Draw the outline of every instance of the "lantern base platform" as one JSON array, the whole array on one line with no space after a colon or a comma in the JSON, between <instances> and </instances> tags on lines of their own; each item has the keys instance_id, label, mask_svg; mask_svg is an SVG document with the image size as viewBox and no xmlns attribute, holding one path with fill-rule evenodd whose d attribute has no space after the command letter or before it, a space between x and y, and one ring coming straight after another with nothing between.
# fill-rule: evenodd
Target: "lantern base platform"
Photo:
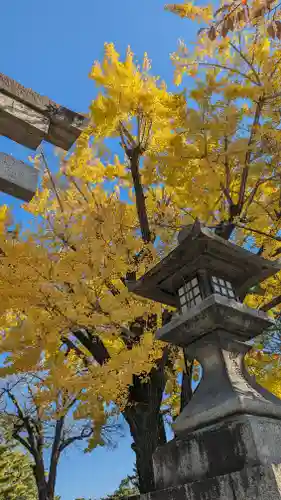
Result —
<instances>
[{"instance_id":1,"label":"lantern base platform","mask_svg":"<svg viewBox=\"0 0 281 500\"><path fill-rule=\"evenodd\" d=\"M273 325L274 321L263 311L253 309L241 303L218 294L211 294L201 302L184 313L175 315L171 321L156 331L156 339L183 347L188 347L207 335L217 331L222 331L234 338L241 341L246 341L258 335L265 329Z\"/></svg>"},{"instance_id":2,"label":"lantern base platform","mask_svg":"<svg viewBox=\"0 0 281 500\"><path fill-rule=\"evenodd\" d=\"M251 467L247 467L240 471L203 480L187 483L183 485L156 491L136 497L132 497L132 500L230 500L281 500L281 464L264 465Z\"/></svg>"},{"instance_id":3,"label":"lantern base platform","mask_svg":"<svg viewBox=\"0 0 281 500\"><path fill-rule=\"evenodd\" d=\"M281 463L281 421L277 419L244 414L246 415L237 415L185 435L181 435L180 439L176 438L156 450L153 457L155 484L157 490L161 490L193 481L200 481L240 471L247 467L260 466L268 466L273 463ZM226 495L224 498L233 498ZM192 496L188 498L196 498Z\"/></svg>"}]
</instances>

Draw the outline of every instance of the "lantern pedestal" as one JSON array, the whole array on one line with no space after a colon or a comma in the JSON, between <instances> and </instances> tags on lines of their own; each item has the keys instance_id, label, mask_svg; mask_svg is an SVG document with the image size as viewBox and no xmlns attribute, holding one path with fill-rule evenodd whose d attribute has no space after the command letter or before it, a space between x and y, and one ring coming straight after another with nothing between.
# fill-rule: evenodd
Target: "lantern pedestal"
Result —
<instances>
[{"instance_id":1,"label":"lantern pedestal","mask_svg":"<svg viewBox=\"0 0 281 500\"><path fill-rule=\"evenodd\" d=\"M188 348L188 354L195 358L199 361L203 369L203 377L190 402L183 410L175 422L174 427L175 434L179 437L184 434L222 420L232 415L245 414L263 416L281 419L281 401L255 382L254 378L249 375L244 365L244 356L250 350L250 346L241 342L228 337L225 331L207 336ZM195 352L192 356L193 348Z\"/></svg>"},{"instance_id":2,"label":"lantern pedestal","mask_svg":"<svg viewBox=\"0 0 281 500\"><path fill-rule=\"evenodd\" d=\"M244 468L240 471L206 479L192 482L162 490L155 491L138 497L132 497L132 500L230 500L281 500L281 464L272 464Z\"/></svg>"},{"instance_id":3,"label":"lantern pedestal","mask_svg":"<svg viewBox=\"0 0 281 500\"><path fill-rule=\"evenodd\" d=\"M243 359L252 346L244 343L273 323L264 312L254 310L232 299L213 294L194 307L175 317L157 332L156 338L184 347L186 356L199 361L203 370L202 379L191 400L175 421L174 428L176 438L164 446L157 449L153 458L156 489L168 495L168 489L181 487L185 488L177 498L208 499L231 499L240 500L253 497L250 479L258 471L264 470L263 477L274 477L276 470L271 464L281 463L281 401L256 383L246 370ZM277 482L273 489L274 493L270 498L277 500L281 499ZM270 488L257 477L254 482L261 488ZM256 499L263 499L261 491L256 490L255 495ZM232 495L231 490L235 480L237 484ZM239 495L235 490L241 482ZM198 491L203 491L205 496L200 496ZM163 495L163 499L171 497Z\"/></svg>"},{"instance_id":4,"label":"lantern pedestal","mask_svg":"<svg viewBox=\"0 0 281 500\"><path fill-rule=\"evenodd\" d=\"M226 332L219 332L208 335L188 346L187 353L192 359L195 354L203 369L203 377L191 400L176 420L174 426L176 438L164 446L157 449L153 457L156 487L160 489L235 472L247 467L281 462L281 401L256 383L254 379L248 374L244 365L244 357L251 347L234 339Z\"/></svg>"},{"instance_id":5,"label":"lantern pedestal","mask_svg":"<svg viewBox=\"0 0 281 500\"><path fill-rule=\"evenodd\" d=\"M195 481L204 481L208 479L226 475L257 466L268 466L273 463L281 462L280 458L281 440L281 422L273 418L250 415L235 415L215 424L174 439L165 445L157 449L153 457L155 480L155 485L157 490L183 485Z\"/></svg>"}]
</instances>

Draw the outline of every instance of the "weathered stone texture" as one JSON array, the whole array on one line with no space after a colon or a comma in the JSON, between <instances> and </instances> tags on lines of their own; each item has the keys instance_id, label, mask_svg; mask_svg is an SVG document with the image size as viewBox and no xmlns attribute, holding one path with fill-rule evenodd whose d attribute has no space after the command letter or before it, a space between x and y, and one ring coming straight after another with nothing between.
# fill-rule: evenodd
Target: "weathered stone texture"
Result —
<instances>
[{"instance_id":1,"label":"weathered stone texture","mask_svg":"<svg viewBox=\"0 0 281 500\"><path fill-rule=\"evenodd\" d=\"M70 110L56 103L45 96L41 96L31 89L26 88L10 78L0 73L0 133L21 144L35 150L43 139L65 150L69 150L81 133L89 120L83 115Z\"/></svg>"},{"instance_id":2,"label":"weathered stone texture","mask_svg":"<svg viewBox=\"0 0 281 500\"><path fill-rule=\"evenodd\" d=\"M17 160L11 156L0 152L0 190L5 193L13 196L27 202L31 200L36 191L39 173L36 169L21 161Z\"/></svg>"},{"instance_id":3,"label":"weathered stone texture","mask_svg":"<svg viewBox=\"0 0 281 500\"><path fill-rule=\"evenodd\" d=\"M154 455L154 471L156 488L160 490L170 487L225 474L241 470L246 467L276 463L280 462L281 436L281 421L276 419L245 415L237 416L189 434L179 439L174 439L164 446L157 449Z\"/></svg>"},{"instance_id":4,"label":"weathered stone texture","mask_svg":"<svg viewBox=\"0 0 281 500\"><path fill-rule=\"evenodd\" d=\"M203 480L189 483L171 488L156 491L148 494L140 495L139 500L281 500L281 464L273 464L268 466L258 466L244 469L240 471ZM136 500L138 497L130 497Z\"/></svg>"},{"instance_id":5,"label":"weathered stone texture","mask_svg":"<svg viewBox=\"0 0 281 500\"><path fill-rule=\"evenodd\" d=\"M135 282L128 282L128 289L138 295L169 305L178 307L179 303L177 290L182 286L182 281L200 270L207 270L215 276L219 276L230 281L239 297L244 295L253 286L280 270L280 263L276 261L268 261L260 256L221 238L212 231L196 223L189 228L177 247L163 259Z\"/></svg>"},{"instance_id":6,"label":"weathered stone texture","mask_svg":"<svg viewBox=\"0 0 281 500\"><path fill-rule=\"evenodd\" d=\"M221 333L207 336L188 348L187 355L192 355L192 359L196 359L202 364L204 376L202 381L193 395L192 399L177 418L174 424L174 431L178 436L183 432L192 431L203 426L208 426L232 415L248 414L281 419L281 400L261 387L256 382L253 387L253 382L244 365L244 355L250 350L250 346L239 341L231 339L225 331Z\"/></svg>"},{"instance_id":7,"label":"weathered stone texture","mask_svg":"<svg viewBox=\"0 0 281 500\"><path fill-rule=\"evenodd\" d=\"M120 500L139 500L141 499L141 495L130 495L132 496L128 496L122 497L122 499Z\"/></svg>"},{"instance_id":8,"label":"weathered stone texture","mask_svg":"<svg viewBox=\"0 0 281 500\"><path fill-rule=\"evenodd\" d=\"M183 346L193 343L194 341L215 331L223 331L235 336L241 340L246 341L259 334L264 329L270 326L274 323L264 312L253 309L235 300L224 297L218 294L212 294L197 305L182 314L174 315L171 321L156 331L156 338L159 340L172 343L176 345Z\"/></svg>"},{"instance_id":9,"label":"weathered stone texture","mask_svg":"<svg viewBox=\"0 0 281 500\"><path fill-rule=\"evenodd\" d=\"M10 97L0 92L0 134L9 138L14 141L22 144L31 149L36 149L48 133L50 122L49 118L41 113Z\"/></svg>"}]
</instances>

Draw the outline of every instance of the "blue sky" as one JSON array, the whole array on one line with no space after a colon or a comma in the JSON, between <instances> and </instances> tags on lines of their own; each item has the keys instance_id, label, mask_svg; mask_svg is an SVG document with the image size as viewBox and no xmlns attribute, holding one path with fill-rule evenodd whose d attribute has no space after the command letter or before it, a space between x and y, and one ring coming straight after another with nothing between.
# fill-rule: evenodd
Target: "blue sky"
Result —
<instances>
[{"instance_id":1,"label":"blue sky","mask_svg":"<svg viewBox=\"0 0 281 500\"><path fill-rule=\"evenodd\" d=\"M88 77L93 61L102 58L104 42L114 42L118 50L123 56L129 44L140 61L146 50L151 59L153 73L164 78L172 89L172 67L168 55L175 50L179 37L189 41L195 39L196 28L186 21L164 11L164 1L160 0L79 0L7 0L1 4L1 71L24 85L76 111L87 112L91 99L96 95L93 83ZM61 495L62 500L72 500L77 497L98 497L114 490L122 478L132 471L134 455L130 447L131 441L128 432L126 438L122 439L116 451L96 450L90 455L85 455L78 449L70 448L62 459L58 473L57 493ZM27 160L30 151L0 136L0 151L12 154L19 159ZM5 203L10 205L17 221L27 222L27 217L20 208L21 202L0 193L0 204ZM47 145L45 150L50 162L54 164L52 149Z\"/></svg>"}]
</instances>

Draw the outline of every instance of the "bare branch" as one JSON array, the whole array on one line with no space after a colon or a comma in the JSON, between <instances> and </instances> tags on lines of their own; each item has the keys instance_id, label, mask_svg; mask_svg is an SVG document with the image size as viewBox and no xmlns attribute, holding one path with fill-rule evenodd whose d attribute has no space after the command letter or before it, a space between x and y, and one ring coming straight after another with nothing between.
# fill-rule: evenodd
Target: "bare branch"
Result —
<instances>
[{"instance_id":1,"label":"bare branch","mask_svg":"<svg viewBox=\"0 0 281 500\"><path fill-rule=\"evenodd\" d=\"M66 439L61 443L59 451L61 452L69 446L75 442L83 440L89 438L94 432L93 428L89 428L91 429L82 429L80 434L78 435L73 436Z\"/></svg>"},{"instance_id":2,"label":"bare branch","mask_svg":"<svg viewBox=\"0 0 281 500\"><path fill-rule=\"evenodd\" d=\"M277 306L281 303L281 295L279 295L273 299L269 302L264 305L260 308L261 310L266 312L273 308Z\"/></svg>"},{"instance_id":3,"label":"bare branch","mask_svg":"<svg viewBox=\"0 0 281 500\"><path fill-rule=\"evenodd\" d=\"M37 446L36 445L34 433L28 416L26 416L15 396L9 388L6 388L4 391L8 396L11 401L14 405L16 409L18 418L19 418L27 432L28 436L28 441L32 455L36 458L38 454Z\"/></svg>"},{"instance_id":4,"label":"bare branch","mask_svg":"<svg viewBox=\"0 0 281 500\"><path fill-rule=\"evenodd\" d=\"M256 78L257 82L256 82L260 87L261 85L261 83L260 78L253 65L247 58L239 48L235 46L232 42L229 42L231 47L235 50L249 67L253 73Z\"/></svg>"},{"instance_id":5,"label":"bare branch","mask_svg":"<svg viewBox=\"0 0 281 500\"><path fill-rule=\"evenodd\" d=\"M64 209L60 198L54 181L50 170L44 154L42 150L41 152L41 156L42 158L46 169L51 183L56 197L58 202L58 204L62 213L64 212Z\"/></svg>"},{"instance_id":6,"label":"bare branch","mask_svg":"<svg viewBox=\"0 0 281 500\"><path fill-rule=\"evenodd\" d=\"M136 148L137 145L135 141L132 136L127 129L120 120L120 128L123 135L123 140L125 143L125 137L127 138L130 148Z\"/></svg>"},{"instance_id":7,"label":"bare branch","mask_svg":"<svg viewBox=\"0 0 281 500\"><path fill-rule=\"evenodd\" d=\"M249 167L251 160L251 146L254 140L255 135L257 127L259 123L260 118L264 101L262 96L257 103L255 114L248 143L248 148L245 157L245 162L244 167L242 172L240 188L238 203L239 211L241 212L244 202L247 183L249 171Z\"/></svg>"},{"instance_id":8,"label":"bare branch","mask_svg":"<svg viewBox=\"0 0 281 500\"><path fill-rule=\"evenodd\" d=\"M66 248L70 248L72 250L76 252L77 251L76 247L67 240L62 233L58 233L55 229L51 222L49 215L47 218L48 224L49 224L52 231L57 238L63 243Z\"/></svg>"},{"instance_id":9,"label":"bare branch","mask_svg":"<svg viewBox=\"0 0 281 500\"><path fill-rule=\"evenodd\" d=\"M281 242L281 237L280 237L266 233L264 231L245 226L239 224L235 224L236 226L237 227L242 229L246 231L252 232L268 238L276 241Z\"/></svg>"},{"instance_id":10,"label":"bare branch","mask_svg":"<svg viewBox=\"0 0 281 500\"><path fill-rule=\"evenodd\" d=\"M150 230L149 225L143 188L141 181L141 177L139 167L140 154L138 149L134 149L130 154L129 158L130 162L130 166L135 192L137 209L140 226L142 237L144 243L150 243L153 239L152 234Z\"/></svg>"},{"instance_id":11,"label":"bare branch","mask_svg":"<svg viewBox=\"0 0 281 500\"><path fill-rule=\"evenodd\" d=\"M198 64L199 66L212 67L216 67L220 69L226 70L233 73L238 74L244 78L249 80L252 83L257 86L259 84L248 75L238 70L239 69L229 67L224 65L212 63L208 63L200 62L199 63L195 63L193 64Z\"/></svg>"},{"instance_id":12,"label":"bare branch","mask_svg":"<svg viewBox=\"0 0 281 500\"><path fill-rule=\"evenodd\" d=\"M68 177L75 187L76 189L79 193L86 203L88 203L89 200L87 198L84 194L82 190L81 189L73 176L68 176L70 175L65 174L66 177Z\"/></svg>"},{"instance_id":13,"label":"bare branch","mask_svg":"<svg viewBox=\"0 0 281 500\"><path fill-rule=\"evenodd\" d=\"M34 455L33 451L31 447L26 440L15 431L15 432L12 433L12 437L21 444L24 448L28 450L28 451L32 456Z\"/></svg>"}]
</instances>

